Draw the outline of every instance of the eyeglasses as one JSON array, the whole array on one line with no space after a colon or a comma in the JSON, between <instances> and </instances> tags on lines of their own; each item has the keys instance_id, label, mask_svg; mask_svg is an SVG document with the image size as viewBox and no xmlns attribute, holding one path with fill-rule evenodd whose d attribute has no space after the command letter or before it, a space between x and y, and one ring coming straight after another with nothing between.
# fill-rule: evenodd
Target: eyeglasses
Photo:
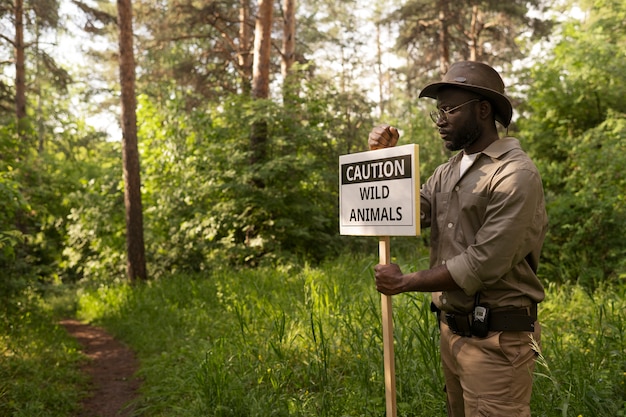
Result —
<instances>
[{"instance_id":1,"label":"eyeglasses","mask_svg":"<svg viewBox=\"0 0 626 417\"><path fill-rule=\"evenodd\" d=\"M434 123L438 123L440 119L445 123L448 119L448 115L453 112L466 105L473 102L482 101L479 99L473 99L468 101L457 106L447 110L441 109L434 110L430 112L430 117Z\"/></svg>"}]
</instances>

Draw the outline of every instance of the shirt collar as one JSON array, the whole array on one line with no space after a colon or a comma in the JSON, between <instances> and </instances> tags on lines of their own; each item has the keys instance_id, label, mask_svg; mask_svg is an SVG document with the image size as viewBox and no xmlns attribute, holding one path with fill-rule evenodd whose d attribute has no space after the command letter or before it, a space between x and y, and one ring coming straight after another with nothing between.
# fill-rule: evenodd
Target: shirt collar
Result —
<instances>
[{"instance_id":1,"label":"shirt collar","mask_svg":"<svg viewBox=\"0 0 626 417\"><path fill-rule=\"evenodd\" d=\"M521 146L519 140L513 137L504 137L495 141L482 151L478 152L484 154L494 159L498 159L508 152L514 149L521 149ZM450 158L450 162L457 162L461 160L463 156L464 152L462 151L456 154Z\"/></svg>"},{"instance_id":2,"label":"shirt collar","mask_svg":"<svg viewBox=\"0 0 626 417\"><path fill-rule=\"evenodd\" d=\"M492 158L498 159L508 152L514 149L522 149L518 139L511 137L505 137L495 141L486 148L481 152Z\"/></svg>"}]
</instances>

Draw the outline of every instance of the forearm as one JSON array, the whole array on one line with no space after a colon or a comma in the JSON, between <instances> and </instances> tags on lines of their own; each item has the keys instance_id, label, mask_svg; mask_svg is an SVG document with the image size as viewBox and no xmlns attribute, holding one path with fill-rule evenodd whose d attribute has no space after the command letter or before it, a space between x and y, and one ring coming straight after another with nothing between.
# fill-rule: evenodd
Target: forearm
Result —
<instances>
[{"instance_id":1,"label":"forearm","mask_svg":"<svg viewBox=\"0 0 626 417\"><path fill-rule=\"evenodd\" d=\"M418 292L425 292L458 290L460 288L453 279L445 265L441 265L431 269L405 274L404 275L397 264L389 264L383 265L379 264L374 266L377 290L386 295L393 295L405 292L417 291Z\"/></svg>"},{"instance_id":2,"label":"forearm","mask_svg":"<svg viewBox=\"0 0 626 417\"><path fill-rule=\"evenodd\" d=\"M423 292L446 291L457 290L461 289L453 279L445 265L440 265L431 269L418 271L413 273L405 274L404 278L405 284L405 288L404 292L411 291Z\"/></svg>"}]
</instances>

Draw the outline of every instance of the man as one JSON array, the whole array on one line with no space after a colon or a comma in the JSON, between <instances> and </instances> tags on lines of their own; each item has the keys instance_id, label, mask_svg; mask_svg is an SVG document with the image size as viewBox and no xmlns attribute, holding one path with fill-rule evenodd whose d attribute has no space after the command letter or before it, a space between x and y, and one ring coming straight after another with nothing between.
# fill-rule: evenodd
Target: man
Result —
<instances>
[{"instance_id":1,"label":"man","mask_svg":"<svg viewBox=\"0 0 626 417\"><path fill-rule=\"evenodd\" d=\"M432 292L433 309L439 316L441 333L440 350L446 384L448 415L454 417L496 416L501 417L529 417L535 354L531 346L531 336L539 343L540 327L537 321L537 304L544 299L544 290L536 274L540 250L548 227L541 179L538 170L521 148L517 139L510 137L499 138L496 121L508 128L512 115L512 105L504 93L504 84L499 74L491 67L483 63L465 61L453 64L441 81L427 85L419 95L436 99L438 108L430 114L448 151L460 151L447 162L438 167L421 189L421 225L431 228L430 269L404 274L396 264L375 266L376 287L382 294L393 295L410 291ZM399 135L396 128L386 125L373 128L367 143L372 150L396 145Z\"/></svg>"}]
</instances>

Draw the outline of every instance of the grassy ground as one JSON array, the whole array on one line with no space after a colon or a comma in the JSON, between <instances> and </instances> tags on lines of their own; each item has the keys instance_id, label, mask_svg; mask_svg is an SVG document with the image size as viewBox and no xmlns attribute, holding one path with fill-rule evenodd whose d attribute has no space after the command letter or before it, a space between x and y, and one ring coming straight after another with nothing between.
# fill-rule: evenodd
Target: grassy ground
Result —
<instances>
[{"instance_id":1,"label":"grassy ground","mask_svg":"<svg viewBox=\"0 0 626 417\"><path fill-rule=\"evenodd\" d=\"M99 321L137 349L142 362L142 375L145 379L142 407L149 416L288 416L379 416L384 414L384 393L379 295L374 291L370 260L342 259L319 268L243 271L217 271L206 276L188 277L180 276L146 285L133 291L121 285L81 295L79 312L85 319ZM537 416L624 416L625 399L626 343L624 336L626 297L624 289L601 289L591 296L578 287L548 287L548 300L541 307L544 339L533 400L533 414ZM437 348L438 333L434 317L429 311L429 297L420 293L394 297L396 373L398 396L398 415L403 416L444 416L444 395Z\"/></svg>"},{"instance_id":2,"label":"grassy ground","mask_svg":"<svg viewBox=\"0 0 626 417\"><path fill-rule=\"evenodd\" d=\"M77 411L80 399L85 393L86 380L80 371L80 366L84 360L79 351L79 347L75 340L71 339L63 329L56 325L56 317L49 304L44 303L41 297L33 293L27 293L0 306L0 415L15 417L57 417L68 416ZM62 297L71 304L71 300Z\"/></svg>"},{"instance_id":3,"label":"grassy ground","mask_svg":"<svg viewBox=\"0 0 626 417\"><path fill-rule=\"evenodd\" d=\"M291 268L231 271L214 271L201 276L175 276L133 288L119 284L77 291L78 317L101 324L136 350L141 362L141 377L145 380L138 409L146 416L383 416L385 410L379 294L374 290L371 268L374 260L344 258L317 268ZM543 347L536 373L533 407L533 416L616 417L625 415L626 399L626 317L626 287L600 289L591 295L574 285L561 287L549 286L547 299L539 310L543 324ZM429 297L418 293L394 297L396 373L399 416L445 417L443 386L437 347L438 333L434 317L429 311ZM48 344L48 349L35 349L27 355L36 359L23 366L30 369L20 383L0 386L0 415L69 415L74 397L53 399L69 405L56 413L7 414L2 412L20 406L45 408L54 400L32 401L25 391L38 392L37 363L53 361L59 364L46 370L48 380L77 385L75 346L54 328L52 332L40 323L41 332L27 336L26 344ZM3 357L0 382L9 371L16 375L16 357L27 356L26 352ZM5 351L9 340L15 351L15 333L3 332L1 340ZM57 334L58 340L54 343L48 334ZM45 323L45 315L35 321ZM404 265L412 270L419 265Z\"/></svg>"}]
</instances>

